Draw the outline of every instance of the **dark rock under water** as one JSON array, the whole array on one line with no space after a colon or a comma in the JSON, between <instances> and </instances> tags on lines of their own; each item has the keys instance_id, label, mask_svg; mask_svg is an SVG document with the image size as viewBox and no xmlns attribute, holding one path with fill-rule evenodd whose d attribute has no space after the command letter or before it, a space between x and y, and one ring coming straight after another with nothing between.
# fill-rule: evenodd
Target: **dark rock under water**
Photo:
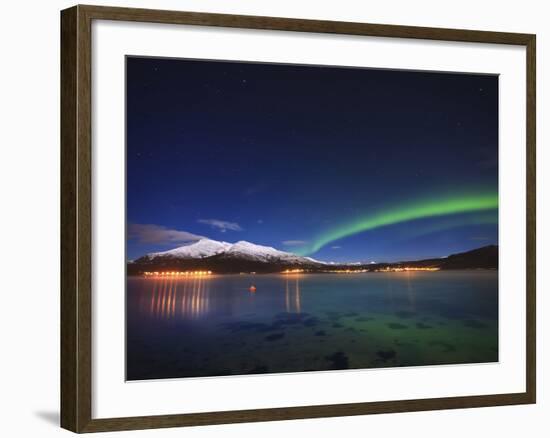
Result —
<instances>
[{"instance_id":1,"label":"dark rock under water","mask_svg":"<svg viewBox=\"0 0 550 438\"><path fill-rule=\"evenodd\" d=\"M377 351L377 356L384 361L384 362L395 358L397 354L396 353L394 350L379 350L381 351Z\"/></svg>"},{"instance_id":2,"label":"dark rock under water","mask_svg":"<svg viewBox=\"0 0 550 438\"><path fill-rule=\"evenodd\" d=\"M349 359L347 355L341 351L337 351L339 352L336 352L331 355L324 357L327 361L331 362L331 364L330 368L333 369L345 369L349 368Z\"/></svg>"},{"instance_id":3,"label":"dark rock under water","mask_svg":"<svg viewBox=\"0 0 550 438\"><path fill-rule=\"evenodd\" d=\"M387 323L388 327L395 330L402 330L410 328L406 325L405 325L398 323Z\"/></svg>"}]
</instances>

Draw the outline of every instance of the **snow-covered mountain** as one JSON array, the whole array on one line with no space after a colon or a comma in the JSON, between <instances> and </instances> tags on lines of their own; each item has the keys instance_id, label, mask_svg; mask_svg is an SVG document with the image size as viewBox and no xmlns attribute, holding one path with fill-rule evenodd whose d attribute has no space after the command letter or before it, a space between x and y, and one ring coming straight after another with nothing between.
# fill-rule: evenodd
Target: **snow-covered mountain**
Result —
<instances>
[{"instance_id":1,"label":"snow-covered mountain","mask_svg":"<svg viewBox=\"0 0 550 438\"><path fill-rule=\"evenodd\" d=\"M304 257L270 247L258 245L244 241L234 243L222 242L204 238L196 242L167 251L151 253L137 259L127 264L127 271L129 275L141 274L148 271L183 270L210 270L216 273L244 273L248 272L265 273L272 273L279 272L289 269L302 269L308 272L330 272L335 269L342 270L359 268L373 272L390 267L435 267L442 270L465 269L498 269L498 246L492 245L442 258L386 263L338 263L322 262L308 257Z\"/></svg>"},{"instance_id":2,"label":"snow-covered mountain","mask_svg":"<svg viewBox=\"0 0 550 438\"><path fill-rule=\"evenodd\" d=\"M245 241L239 241L231 246L225 253L226 256L231 257L242 257L254 260L273 261L273 260L286 261L293 263L302 263L309 264L313 263L318 264L325 264L325 263L311 258L298 256L292 253L281 251L271 247L258 245Z\"/></svg>"},{"instance_id":3,"label":"snow-covered mountain","mask_svg":"<svg viewBox=\"0 0 550 438\"><path fill-rule=\"evenodd\" d=\"M303 257L287 252L281 251L271 247L254 244L246 241L241 241L234 243L222 242L204 238L196 242L167 251L150 253L132 262L133 267L140 266L149 269L156 267L162 268L185 269L207 268L219 272L245 272L249 271L276 272L282 269L293 268L312 268L324 266L328 264L308 257Z\"/></svg>"},{"instance_id":4,"label":"snow-covered mountain","mask_svg":"<svg viewBox=\"0 0 550 438\"><path fill-rule=\"evenodd\" d=\"M187 259L192 258L201 258L208 257L225 252L230 249L233 245L226 242L221 242L205 238L203 238L191 244L185 245L168 251L151 253L143 257L151 259L157 258L168 257Z\"/></svg>"},{"instance_id":5,"label":"snow-covered mountain","mask_svg":"<svg viewBox=\"0 0 550 438\"><path fill-rule=\"evenodd\" d=\"M139 259L135 262L167 258L174 259L202 259L214 256L221 255L227 258L244 259L267 262L278 261L282 261L299 264L326 264L308 257L303 257L287 252L281 251L271 247L254 244L246 241L240 241L233 244L226 242L222 242L204 238L190 244L186 245L167 251L150 253Z\"/></svg>"}]
</instances>

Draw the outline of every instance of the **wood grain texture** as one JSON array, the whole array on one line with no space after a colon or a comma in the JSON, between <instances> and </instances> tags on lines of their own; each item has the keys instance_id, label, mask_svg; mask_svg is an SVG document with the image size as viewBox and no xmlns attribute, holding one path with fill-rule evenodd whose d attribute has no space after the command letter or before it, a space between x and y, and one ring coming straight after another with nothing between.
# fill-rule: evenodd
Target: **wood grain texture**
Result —
<instances>
[{"instance_id":1,"label":"wood grain texture","mask_svg":"<svg viewBox=\"0 0 550 438\"><path fill-rule=\"evenodd\" d=\"M405 38L504 44L525 45L529 42L531 35L527 34L439 28L346 22L255 16L157 10L94 6L80 6L82 11L95 19L100 19L177 24L271 30L358 35L397 38Z\"/></svg>"},{"instance_id":2,"label":"wood grain texture","mask_svg":"<svg viewBox=\"0 0 550 438\"><path fill-rule=\"evenodd\" d=\"M61 426L70 430L81 431L90 422L91 416L91 212L91 62L91 21L85 17L79 7L74 7L62 12L61 17L61 203Z\"/></svg>"},{"instance_id":3,"label":"wood grain texture","mask_svg":"<svg viewBox=\"0 0 550 438\"><path fill-rule=\"evenodd\" d=\"M159 428L254 422L347 416L433 410L469 408L495 406L527 404L531 402L526 393L516 394L439 398L412 400L344 404L282 408L235 411L213 412L194 414L168 415L102 419L93 420L80 432L96 432Z\"/></svg>"},{"instance_id":4,"label":"wood grain texture","mask_svg":"<svg viewBox=\"0 0 550 438\"><path fill-rule=\"evenodd\" d=\"M534 35L525 34L327 21L201 13L89 6L76 6L61 12L61 426L75 432L89 432L264 421L446 409L534 403L536 399L536 362L535 219L536 209L535 164L535 137L536 85L535 72L536 40ZM98 19L225 27L371 36L518 45L526 47L527 98L527 273L526 296L527 312L526 391L522 393L314 406L120 418L92 419L92 218L91 73L91 22Z\"/></svg>"},{"instance_id":5,"label":"wood grain texture","mask_svg":"<svg viewBox=\"0 0 550 438\"><path fill-rule=\"evenodd\" d=\"M77 361L76 357L78 328L77 323L76 288L76 267L74 261L77 257L76 240L77 233L76 228L76 129L77 125L76 96L76 59L77 55L76 44L77 40L76 29L76 8L71 8L63 13L61 19L61 128L61 245L60 249L61 261L61 338L60 350L61 372L60 378L61 384L61 426L71 430L77 429L76 418L76 412L78 388Z\"/></svg>"},{"instance_id":6,"label":"wood grain texture","mask_svg":"<svg viewBox=\"0 0 550 438\"><path fill-rule=\"evenodd\" d=\"M536 38L534 34L526 44L526 76L527 80L526 99L526 130L527 166L526 173L527 177L526 212L527 227L526 246L527 263L526 272L526 311L527 315L526 326L527 369L526 374L527 378L526 387L532 403L536 403Z\"/></svg>"}]
</instances>

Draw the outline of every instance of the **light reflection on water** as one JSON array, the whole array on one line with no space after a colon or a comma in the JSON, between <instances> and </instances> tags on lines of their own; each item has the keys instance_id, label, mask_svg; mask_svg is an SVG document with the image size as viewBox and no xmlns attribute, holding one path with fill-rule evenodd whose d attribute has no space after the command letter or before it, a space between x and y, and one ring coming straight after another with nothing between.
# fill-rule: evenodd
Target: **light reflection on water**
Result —
<instances>
[{"instance_id":1,"label":"light reflection on water","mask_svg":"<svg viewBox=\"0 0 550 438\"><path fill-rule=\"evenodd\" d=\"M292 313L290 312L300 313L301 311L300 281L300 274L295 274L293 279L289 279L289 275L286 275L285 290L285 307L287 312ZM288 283L294 283L294 289L290 284Z\"/></svg>"},{"instance_id":2,"label":"light reflection on water","mask_svg":"<svg viewBox=\"0 0 550 438\"><path fill-rule=\"evenodd\" d=\"M164 319L171 318L197 318L209 312L210 277L170 278L149 278L145 281L151 286L148 288L150 297L147 300L147 291L143 292L140 297L142 305L140 306L142 311L147 311L152 317ZM144 304L148 301L148 306Z\"/></svg>"},{"instance_id":3,"label":"light reflection on water","mask_svg":"<svg viewBox=\"0 0 550 438\"><path fill-rule=\"evenodd\" d=\"M292 372L310 370L489 362L498 360L498 272L478 271L440 272L416 272L357 274L347 275L325 274L222 275L156 278L129 277L127 284L127 376L129 380L140 379L233 374Z\"/></svg>"},{"instance_id":4,"label":"light reflection on water","mask_svg":"<svg viewBox=\"0 0 550 438\"><path fill-rule=\"evenodd\" d=\"M146 312L156 318L198 318L209 312L210 298L210 286L215 276L193 276L184 278L164 277L152 277L144 279L148 287L143 287L139 298L141 311ZM285 311L291 313L301 313L300 274L284 275L285 293ZM249 294L253 297L256 293L249 290Z\"/></svg>"}]
</instances>

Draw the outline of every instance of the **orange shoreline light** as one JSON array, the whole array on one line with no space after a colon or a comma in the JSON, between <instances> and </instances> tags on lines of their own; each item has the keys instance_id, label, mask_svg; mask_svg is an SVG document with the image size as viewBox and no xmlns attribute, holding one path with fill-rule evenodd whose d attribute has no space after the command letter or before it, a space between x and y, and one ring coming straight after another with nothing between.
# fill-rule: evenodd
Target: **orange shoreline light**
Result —
<instances>
[{"instance_id":1,"label":"orange shoreline light","mask_svg":"<svg viewBox=\"0 0 550 438\"><path fill-rule=\"evenodd\" d=\"M147 271L143 273L144 276L161 277L172 277L201 276L205 276L212 275L212 271L173 271L159 272L157 271L153 272Z\"/></svg>"},{"instance_id":2,"label":"orange shoreline light","mask_svg":"<svg viewBox=\"0 0 550 438\"><path fill-rule=\"evenodd\" d=\"M304 269L287 269L281 272L284 274L304 273Z\"/></svg>"},{"instance_id":3,"label":"orange shoreline light","mask_svg":"<svg viewBox=\"0 0 550 438\"><path fill-rule=\"evenodd\" d=\"M401 272L420 271L438 271L441 269L438 267L388 267L376 270L376 272Z\"/></svg>"}]
</instances>

